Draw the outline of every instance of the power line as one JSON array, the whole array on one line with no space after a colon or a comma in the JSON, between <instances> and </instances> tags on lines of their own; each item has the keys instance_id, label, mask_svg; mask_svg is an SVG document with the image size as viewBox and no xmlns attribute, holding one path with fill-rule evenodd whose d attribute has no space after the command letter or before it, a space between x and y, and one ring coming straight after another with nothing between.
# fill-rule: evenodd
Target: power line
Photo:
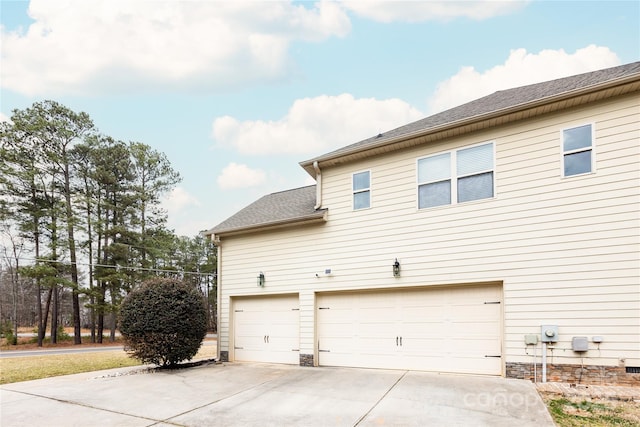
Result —
<instances>
[{"instance_id":1,"label":"power line","mask_svg":"<svg viewBox=\"0 0 640 427\"><path fill-rule=\"evenodd\" d=\"M204 276L215 276L216 272L208 273L192 272L186 271L162 269L149 268L129 266L111 265L100 264L84 263L75 261L75 265L88 266L109 268L124 269L135 271L157 272L185 274ZM71 266L72 262L57 260L44 259L20 257L18 258L23 261L28 261L48 263L56 263Z\"/></svg>"}]
</instances>

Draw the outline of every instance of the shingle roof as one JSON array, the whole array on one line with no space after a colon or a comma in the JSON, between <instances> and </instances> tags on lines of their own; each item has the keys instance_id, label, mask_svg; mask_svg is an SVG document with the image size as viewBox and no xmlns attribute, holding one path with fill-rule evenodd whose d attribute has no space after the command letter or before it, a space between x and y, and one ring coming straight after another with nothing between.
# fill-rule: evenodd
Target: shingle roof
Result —
<instances>
[{"instance_id":1,"label":"shingle roof","mask_svg":"<svg viewBox=\"0 0 640 427\"><path fill-rule=\"evenodd\" d=\"M315 209L316 199L316 185L274 193L264 196L205 233L206 234L221 234L285 224L323 219L326 209Z\"/></svg>"},{"instance_id":2,"label":"shingle roof","mask_svg":"<svg viewBox=\"0 0 640 427\"><path fill-rule=\"evenodd\" d=\"M337 157L343 154L363 150L392 141L403 136L458 122L463 120L498 112L521 105L525 105L530 103L588 87L640 73L640 61L629 64L525 86L499 91L492 94L383 133L300 163L306 170L315 161L320 161Z\"/></svg>"}]
</instances>

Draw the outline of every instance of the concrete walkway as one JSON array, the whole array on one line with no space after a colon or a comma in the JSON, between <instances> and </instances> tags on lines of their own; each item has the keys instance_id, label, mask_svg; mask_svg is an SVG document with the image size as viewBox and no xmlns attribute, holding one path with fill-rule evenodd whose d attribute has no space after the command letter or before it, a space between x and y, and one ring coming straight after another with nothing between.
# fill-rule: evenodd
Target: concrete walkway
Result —
<instances>
[{"instance_id":1,"label":"concrete walkway","mask_svg":"<svg viewBox=\"0 0 640 427\"><path fill-rule=\"evenodd\" d=\"M339 426L554 426L553 422L534 386L530 381L488 377L444 375L407 371L329 368L311 368L278 365L229 363L208 365L172 371L145 370L138 367L88 373L4 385L0 387L1 412L0 423L3 427L32 426Z\"/></svg>"}]
</instances>

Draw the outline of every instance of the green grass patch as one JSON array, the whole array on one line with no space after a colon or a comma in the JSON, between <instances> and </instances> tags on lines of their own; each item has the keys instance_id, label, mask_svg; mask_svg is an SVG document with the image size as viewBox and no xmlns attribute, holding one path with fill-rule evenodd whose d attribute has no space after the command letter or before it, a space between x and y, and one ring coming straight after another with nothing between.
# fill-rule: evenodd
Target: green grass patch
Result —
<instances>
[{"instance_id":1,"label":"green grass patch","mask_svg":"<svg viewBox=\"0 0 640 427\"><path fill-rule=\"evenodd\" d=\"M0 384L4 384L64 375L130 366L141 365L138 361L131 358L122 350L109 351L92 353L80 353L57 355L34 356L7 358L0 359Z\"/></svg>"},{"instance_id":2,"label":"green grass patch","mask_svg":"<svg viewBox=\"0 0 640 427\"><path fill-rule=\"evenodd\" d=\"M613 402L595 402L584 400L573 400L565 398L548 399L546 403L554 421L560 427L607 427L611 426L630 427L638 426L637 418L626 410L624 405L616 404Z\"/></svg>"},{"instance_id":3,"label":"green grass patch","mask_svg":"<svg viewBox=\"0 0 640 427\"><path fill-rule=\"evenodd\" d=\"M120 348L116 348L111 351L34 356L10 357L0 359L0 384L5 384L71 374L142 365L139 361L132 358ZM216 345L202 345L194 359L211 359L216 357Z\"/></svg>"}]
</instances>

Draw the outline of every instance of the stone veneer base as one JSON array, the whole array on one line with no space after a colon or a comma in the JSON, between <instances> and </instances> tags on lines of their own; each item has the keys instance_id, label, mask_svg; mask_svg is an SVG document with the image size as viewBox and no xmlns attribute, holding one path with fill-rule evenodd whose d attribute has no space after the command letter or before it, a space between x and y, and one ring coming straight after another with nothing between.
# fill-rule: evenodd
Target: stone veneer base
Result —
<instances>
[{"instance_id":1,"label":"stone veneer base","mask_svg":"<svg viewBox=\"0 0 640 427\"><path fill-rule=\"evenodd\" d=\"M300 359L300 366L314 367L314 355L312 354L301 354L299 355Z\"/></svg>"},{"instance_id":2,"label":"stone veneer base","mask_svg":"<svg viewBox=\"0 0 640 427\"><path fill-rule=\"evenodd\" d=\"M547 382L556 382L601 385L629 386L635 387L640 386L640 373L627 373L624 366L604 366L557 364L547 364ZM540 363L536 365L534 379L534 367L532 363L516 363L508 362L506 365L506 377L510 378L525 379L537 382L542 382L542 367Z\"/></svg>"}]
</instances>

